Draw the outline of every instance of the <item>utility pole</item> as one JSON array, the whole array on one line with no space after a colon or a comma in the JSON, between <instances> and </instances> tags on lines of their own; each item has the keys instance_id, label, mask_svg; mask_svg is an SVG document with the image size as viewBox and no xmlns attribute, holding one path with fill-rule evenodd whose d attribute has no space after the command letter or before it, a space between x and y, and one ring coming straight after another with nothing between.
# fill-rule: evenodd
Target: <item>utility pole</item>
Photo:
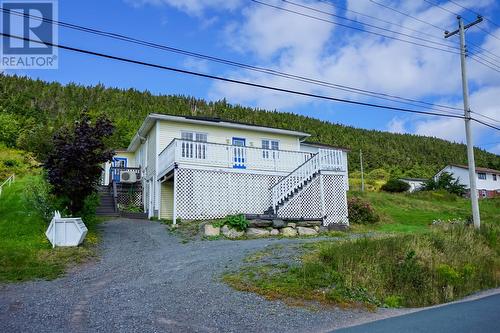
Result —
<instances>
[{"instance_id":1,"label":"utility pole","mask_svg":"<svg viewBox=\"0 0 500 333\"><path fill-rule=\"evenodd\" d=\"M465 43L465 30L483 21L483 19L480 15L475 21L464 26L463 20L461 16L457 16L459 27L458 29L452 32L445 31L445 38L448 38L458 33L460 38L460 45L461 67L464 113L467 149L468 165L470 185L470 195L472 206L473 223L475 228L480 228L480 217L478 201L478 195L476 183L475 161L474 158L473 143L471 129L471 119L470 112L468 82L466 68L466 55L467 51Z\"/></svg>"},{"instance_id":2,"label":"utility pole","mask_svg":"<svg viewBox=\"0 0 500 333\"><path fill-rule=\"evenodd\" d=\"M363 163L362 150L360 149L360 162L361 178L361 191L364 192L364 178Z\"/></svg>"}]
</instances>

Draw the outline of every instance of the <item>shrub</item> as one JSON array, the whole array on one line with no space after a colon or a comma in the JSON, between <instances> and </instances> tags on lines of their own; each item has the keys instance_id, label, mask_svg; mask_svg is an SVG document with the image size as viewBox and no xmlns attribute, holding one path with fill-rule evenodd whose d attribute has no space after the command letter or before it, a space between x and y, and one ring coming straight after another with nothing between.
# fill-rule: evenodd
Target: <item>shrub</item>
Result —
<instances>
[{"instance_id":1,"label":"shrub","mask_svg":"<svg viewBox=\"0 0 500 333\"><path fill-rule=\"evenodd\" d=\"M409 190L410 189L410 185L408 183L398 179L390 179L388 182L381 187L381 190L388 192L396 193L405 192Z\"/></svg>"},{"instance_id":2,"label":"shrub","mask_svg":"<svg viewBox=\"0 0 500 333\"><path fill-rule=\"evenodd\" d=\"M361 199L362 198L354 197L348 199L348 215L350 223L368 224L372 224L378 222L380 218L373 208L370 203Z\"/></svg>"},{"instance_id":3,"label":"shrub","mask_svg":"<svg viewBox=\"0 0 500 333\"><path fill-rule=\"evenodd\" d=\"M462 196L467 192L465 185L460 184L458 179L456 179L450 174L446 172L442 172L437 179L432 178L427 181L422 189L428 191L442 190L446 190L447 192L461 196Z\"/></svg>"},{"instance_id":4,"label":"shrub","mask_svg":"<svg viewBox=\"0 0 500 333\"><path fill-rule=\"evenodd\" d=\"M223 224L224 224L239 231L243 231L247 229L249 224L248 220L245 218L243 214L240 214L236 215L230 215L226 217Z\"/></svg>"},{"instance_id":5,"label":"shrub","mask_svg":"<svg viewBox=\"0 0 500 333\"><path fill-rule=\"evenodd\" d=\"M60 210L61 207L58 207L57 201L55 197L51 192L51 186L44 178L40 177L26 177L26 183L23 194L25 201L30 208L30 209L35 211L47 222L51 220L53 216L55 210Z\"/></svg>"}]
</instances>

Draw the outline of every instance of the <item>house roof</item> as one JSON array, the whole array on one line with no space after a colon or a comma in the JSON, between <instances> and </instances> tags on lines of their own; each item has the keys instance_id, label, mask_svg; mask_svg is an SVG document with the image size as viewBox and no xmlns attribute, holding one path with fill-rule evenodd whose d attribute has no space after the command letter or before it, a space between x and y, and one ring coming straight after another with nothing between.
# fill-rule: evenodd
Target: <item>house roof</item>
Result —
<instances>
[{"instance_id":1,"label":"house roof","mask_svg":"<svg viewBox=\"0 0 500 333\"><path fill-rule=\"evenodd\" d=\"M301 145L305 145L315 147L317 147L322 148L320 147L328 148L332 148L345 151L348 152L352 150L350 149L345 147L330 145L317 142L303 141L305 142L301 142Z\"/></svg>"},{"instance_id":2,"label":"house roof","mask_svg":"<svg viewBox=\"0 0 500 333\"><path fill-rule=\"evenodd\" d=\"M176 122L200 124L211 126L242 129L250 129L255 131L278 134L290 135L299 137L301 139L305 139L311 135L303 132L302 132L277 128L261 126L257 125L234 121L220 119L220 118L186 116L179 116L153 113L148 115L144 121L128 147L126 151L135 151L139 145L140 141L150 130L157 120L167 120Z\"/></svg>"},{"instance_id":3,"label":"house roof","mask_svg":"<svg viewBox=\"0 0 500 333\"><path fill-rule=\"evenodd\" d=\"M500 174L500 170L497 170L489 168L479 167L477 167L475 168L476 172L495 173L496 173ZM450 164L446 166L452 166L468 170L469 169L468 166L464 165L456 164ZM441 172L444 168L441 170L440 170Z\"/></svg>"}]
</instances>

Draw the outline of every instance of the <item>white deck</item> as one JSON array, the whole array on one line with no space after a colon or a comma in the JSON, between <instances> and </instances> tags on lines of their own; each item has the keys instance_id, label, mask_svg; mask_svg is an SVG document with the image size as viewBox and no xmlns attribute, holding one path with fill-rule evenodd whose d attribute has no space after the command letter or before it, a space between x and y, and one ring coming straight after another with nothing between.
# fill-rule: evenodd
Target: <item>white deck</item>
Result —
<instances>
[{"instance_id":1,"label":"white deck","mask_svg":"<svg viewBox=\"0 0 500 333\"><path fill-rule=\"evenodd\" d=\"M173 169L175 164L186 164L198 167L215 168L225 168L240 171L250 170L262 172L277 173L289 173L293 171L314 155L309 152L276 150L211 143L190 141L178 139L175 139L159 154L157 176L161 178ZM345 155L341 150L329 150L329 163L336 171L347 172L347 161Z\"/></svg>"}]
</instances>

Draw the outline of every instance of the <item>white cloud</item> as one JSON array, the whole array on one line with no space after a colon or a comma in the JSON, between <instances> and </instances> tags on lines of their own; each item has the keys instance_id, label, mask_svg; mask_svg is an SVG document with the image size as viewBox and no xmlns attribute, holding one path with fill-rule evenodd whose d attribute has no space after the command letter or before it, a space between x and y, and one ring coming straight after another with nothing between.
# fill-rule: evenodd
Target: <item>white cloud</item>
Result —
<instances>
[{"instance_id":1,"label":"white cloud","mask_svg":"<svg viewBox=\"0 0 500 333\"><path fill-rule=\"evenodd\" d=\"M187 69L205 73L209 73L209 64L207 60L197 59L190 57L183 61L183 66Z\"/></svg>"},{"instance_id":2,"label":"white cloud","mask_svg":"<svg viewBox=\"0 0 500 333\"><path fill-rule=\"evenodd\" d=\"M241 0L124 0L131 5L138 7L145 5L166 5L174 7L180 10L185 12L190 15L201 16L205 10L210 9L216 9L220 11L225 10L233 10L241 4Z\"/></svg>"},{"instance_id":3,"label":"white cloud","mask_svg":"<svg viewBox=\"0 0 500 333\"><path fill-rule=\"evenodd\" d=\"M387 131L394 133L406 133L407 131L407 129L405 127L405 120L401 119L394 117L396 118L391 119L387 126Z\"/></svg>"}]
</instances>

